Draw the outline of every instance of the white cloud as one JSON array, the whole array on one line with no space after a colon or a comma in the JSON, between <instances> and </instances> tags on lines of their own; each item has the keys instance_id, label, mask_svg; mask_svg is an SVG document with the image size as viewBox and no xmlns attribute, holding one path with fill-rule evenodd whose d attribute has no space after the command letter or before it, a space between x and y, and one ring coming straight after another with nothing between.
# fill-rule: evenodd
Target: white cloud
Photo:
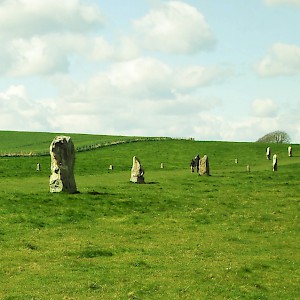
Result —
<instances>
[{"instance_id":1,"label":"white cloud","mask_svg":"<svg viewBox=\"0 0 300 300\"><path fill-rule=\"evenodd\" d=\"M239 118L234 120L227 121L223 120L221 124L220 131L221 140L230 141L251 141L253 142L257 140L262 136L267 133L274 130L274 128L277 128L278 120L276 119L264 119L253 117L244 117L243 119Z\"/></svg>"},{"instance_id":2,"label":"white cloud","mask_svg":"<svg viewBox=\"0 0 300 300\"><path fill-rule=\"evenodd\" d=\"M196 89L205 86L222 82L232 76L233 72L231 69L222 67L212 66L205 67L203 66L195 65L181 68L176 70L175 79L175 83L176 89Z\"/></svg>"},{"instance_id":3,"label":"white cloud","mask_svg":"<svg viewBox=\"0 0 300 300\"><path fill-rule=\"evenodd\" d=\"M139 57L139 58L113 64L102 77L98 82L109 84L110 87L105 89L106 91L110 89L114 91L115 95L119 91L121 95L126 95L137 96L141 99L147 99L151 96L153 99L158 98L158 99L172 97L176 92L188 91L192 91L204 86L217 83L222 82L232 75L232 71L227 68L221 68L214 66L205 67L201 66L190 66L179 68L174 68L160 60L149 57Z\"/></svg>"},{"instance_id":4,"label":"white cloud","mask_svg":"<svg viewBox=\"0 0 300 300\"><path fill-rule=\"evenodd\" d=\"M300 0L264 0L266 4L271 6L280 5L289 5L296 6L300 7Z\"/></svg>"},{"instance_id":5,"label":"white cloud","mask_svg":"<svg viewBox=\"0 0 300 300\"><path fill-rule=\"evenodd\" d=\"M56 131L134 135L191 136L201 140L255 140L266 133L278 128L288 119L290 124L285 126L299 136L298 113L293 112L294 118L292 123L290 111L284 115L273 100L260 98L252 102L252 116L239 116L238 107L231 107L227 100L232 96L236 101L240 90L239 85L244 78L239 78L234 88L227 86L225 81L232 77L233 71L223 65L208 65L209 61L224 61L224 48L216 52L212 57L196 55L199 51L210 49L214 45L215 39L208 23L199 10L183 1L153 1L158 5L144 16L132 22L133 27L128 28L129 20L113 20L106 29L97 1L71 0L62 1L54 0L0 0L0 71L3 81L2 86L11 86L0 93L1 128L13 130ZM299 47L291 45L275 44L261 61L255 67L259 76L300 75ZM258 97L260 91L267 92L265 87L256 90ZM269 96L274 98L275 91L271 91ZM214 20L214 26L223 25ZM46 95L49 91L52 95L50 100ZM20 82L27 86L28 90L22 85L16 85ZM224 45L228 36L224 33ZM37 82L47 83L33 86ZM110 7L112 15L115 7ZM224 111L221 103L226 103ZM135 10L133 16L141 11ZM121 23L125 28L118 28ZM200 59L206 63L201 65ZM227 113L227 117L220 116Z\"/></svg>"},{"instance_id":6,"label":"white cloud","mask_svg":"<svg viewBox=\"0 0 300 300\"><path fill-rule=\"evenodd\" d=\"M95 3L78 0L68 0L64 1L56 0L47 1L33 0L6 0L1 3L0 8L0 74L14 76L25 76L46 75L68 71L72 56L76 55L84 60L101 61L112 58L115 53L115 49L102 37L98 35L98 30L104 26L104 20L98 7Z\"/></svg>"},{"instance_id":7,"label":"white cloud","mask_svg":"<svg viewBox=\"0 0 300 300\"><path fill-rule=\"evenodd\" d=\"M60 86L60 92L56 101L56 109L52 115L53 122L64 131L73 131L94 133L104 130L106 134L149 135L160 135L183 136L185 130L190 136L194 132L190 129L200 122L200 117L203 112L208 113L218 107L221 103L218 98L200 96L191 91L184 90L175 92L174 83L177 75L176 70L158 60L147 57L116 63L107 70L89 78L84 84L72 80L66 75L58 75L54 81Z\"/></svg>"},{"instance_id":8,"label":"white cloud","mask_svg":"<svg viewBox=\"0 0 300 300\"><path fill-rule=\"evenodd\" d=\"M111 45L100 36L87 36L69 33L71 34L52 34L41 36L37 36L26 39L21 38L8 41L0 50L0 58L2 58L0 64L0 73L12 76L23 76L48 75L58 73L65 73L69 71L71 58L75 56L83 62L87 64L92 62L95 63L113 59L119 55L115 47Z\"/></svg>"},{"instance_id":9,"label":"white cloud","mask_svg":"<svg viewBox=\"0 0 300 300\"><path fill-rule=\"evenodd\" d=\"M51 119L51 111L53 103L49 102L34 101L29 97L25 87L21 85L12 85L6 90L0 93L0 111L1 117L0 122L0 126L2 130L8 129L9 130L24 130L25 127L26 130L39 131L48 131L50 123L47 118Z\"/></svg>"},{"instance_id":10,"label":"white cloud","mask_svg":"<svg viewBox=\"0 0 300 300\"><path fill-rule=\"evenodd\" d=\"M141 58L115 64L108 73L108 77L111 83L112 87L120 91L126 95L137 95L141 98L149 97L151 95L161 95L168 94L170 90L170 81L172 74L171 68L167 65L156 59L148 57L139 57Z\"/></svg>"},{"instance_id":11,"label":"white cloud","mask_svg":"<svg viewBox=\"0 0 300 300\"><path fill-rule=\"evenodd\" d=\"M19 38L31 37L37 35L46 34L56 32L87 32L91 30L96 30L105 22L97 5L78 0L53 0L49 1L31 0L7 0L1 3L0 12L0 36L13 38L17 36Z\"/></svg>"},{"instance_id":12,"label":"white cloud","mask_svg":"<svg viewBox=\"0 0 300 300\"><path fill-rule=\"evenodd\" d=\"M10 75L17 76L28 76L38 74L45 74L53 72L62 71L66 71L68 68L68 61L66 57L60 52L59 48L53 47L49 47L49 44L45 40L35 37L28 40L20 39L14 40L10 45L11 64L9 69L7 71Z\"/></svg>"},{"instance_id":13,"label":"white cloud","mask_svg":"<svg viewBox=\"0 0 300 300\"><path fill-rule=\"evenodd\" d=\"M254 115L254 116L262 118L276 117L278 115L279 111L279 109L272 99L257 99L252 102L252 111Z\"/></svg>"},{"instance_id":14,"label":"white cloud","mask_svg":"<svg viewBox=\"0 0 300 300\"><path fill-rule=\"evenodd\" d=\"M204 97L197 94L181 93L175 93L169 98L158 101L154 101L148 100L147 110L154 114L159 114L163 116L184 116L187 118L197 119L201 113L210 111L221 105L220 99L213 97Z\"/></svg>"},{"instance_id":15,"label":"white cloud","mask_svg":"<svg viewBox=\"0 0 300 300\"><path fill-rule=\"evenodd\" d=\"M269 51L268 55L264 58L257 64L255 65L255 69L258 75L268 77L274 76L289 75L295 75L300 74L300 47L294 45L280 44L280 43L272 46L272 47Z\"/></svg>"},{"instance_id":16,"label":"white cloud","mask_svg":"<svg viewBox=\"0 0 300 300\"><path fill-rule=\"evenodd\" d=\"M115 51L114 58L118 60L130 60L136 58L141 54L141 50L136 42L133 38L125 36L121 36L119 39L118 44L115 48L116 48Z\"/></svg>"},{"instance_id":17,"label":"white cloud","mask_svg":"<svg viewBox=\"0 0 300 300\"><path fill-rule=\"evenodd\" d=\"M199 52L201 50L211 47L214 43L214 37L203 15L194 7L182 2L176 1L168 1L157 8L150 11L147 15L140 19L134 21L134 27L138 35L138 39L142 41L142 45L147 49L160 51L173 54L187 54Z\"/></svg>"}]
</instances>

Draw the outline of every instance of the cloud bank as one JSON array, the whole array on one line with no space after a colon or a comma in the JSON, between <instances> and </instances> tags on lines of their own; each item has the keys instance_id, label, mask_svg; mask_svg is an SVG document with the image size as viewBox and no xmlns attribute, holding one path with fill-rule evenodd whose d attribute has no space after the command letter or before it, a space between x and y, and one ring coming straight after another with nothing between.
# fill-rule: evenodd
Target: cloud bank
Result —
<instances>
[{"instance_id":1,"label":"cloud bank","mask_svg":"<svg viewBox=\"0 0 300 300\"><path fill-rule=\"evenodd\" d=\"M264 48L269 50L258 60L259 55L250 56L258 49L263 54L262 43L251 40L247 19L240 18L241 24L234 24L237 15L249 14L238 6L231 19L222 15L214 16L214 5L189 1L145 1L142 12L121 22L114 16L109 16L107 8L114 3L104 2L76 0L0 0L0 73L2 80L0 84L0 129L111 134L188 137L204 140L256 140L267 132L281 127L285 119L295 120L294 127L285 126L294 131L294 136L300 138L300 126L297 121L300 107L291 104L285 107L275 89L260 88L265 82L285 78L297 78L300 74L300 47L295 43L283 41L273 41ZM261 1L261 8L269 11L273 5L298 5L300 1ZM246 57L244 62L236 63L239 55ZM245 38L242 42L239 38L240 30ZM220 3L218 9L229 8ZM293 89L293 97L297 100L297 93ZM242 50L239 54L236 49Z\"/></svg>"}]
</instances>

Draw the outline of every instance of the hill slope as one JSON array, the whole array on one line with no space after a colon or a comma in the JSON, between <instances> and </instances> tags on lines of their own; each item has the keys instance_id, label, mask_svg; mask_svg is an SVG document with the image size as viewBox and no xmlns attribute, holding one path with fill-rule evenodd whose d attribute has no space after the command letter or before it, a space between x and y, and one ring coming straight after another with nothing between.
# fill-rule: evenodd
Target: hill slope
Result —
<instances>
[{"instance_id":1,"label":"hill slope","mask_svg":"<svg viewBox=\"0 0 300 300\"><path fill-rule=\"evenodd\" d=\"M7 155L13 156L22 154L26 155L30 154L37 155L44 155L49 153L49 147L51 143L55 136L60 135L64 135L71 136L76 148L80 151L81 150L88 150L94 147L113 143L118 142L126 142L138 140L151 139L151 138L123 136L101 135L84 134L66 133L56 133L34 132L3 131L0 131L0 155L4 156Z\"/></svg>"},{"instance_id":2,"label":"hill slope","mask_svg":"<svg viewBox=\"0 0 300 300\"><path fill-rule=\"evenodd\" d=\"M79 134L67 134L72 137L75 147L80 150L87 150L96 148L94 151L80 151L76 156L75 172L80 172L81 175L91 175L106 172L109 165L111 164L115 166L115 172L129 170L131 166L133 156L138 156L146 170L156 170L163 162L167 170L188 169L191 159L197 155L203 156L204 154L208 155L210 161L212 174L225 174L229 172L245 172L247 165L250 165L252 171L272 170L272 162L265 159L265 149L268 144L260 143L208 142L185 140L179 140L167 138L163 138L159 139L155 138L97 135ZM2 157L0 164L3 176L30 176L35 174L28 173L28 170L34 170L38 161L42 166L42 172L46 172L45 175L49 173L49 147L52 140L57 134L53 133L11 132L0 132L0 154L7 157L7 153L19 154L26 153L25 157L16 157L13 159ZM287 155L287 146L283 144L273 144L271 147L272 154L277 153L279 162L279 169L284 166L293 164L295 166L300 163L300 158L298 154L300 151L299 145L293 145L294 158L290 159ZM26 157L29 152L37 155ZM235 159L238 159L238 164L235 164ZM139 141L134 143L129 141ZM104 146L96 149L100 145Z\"/></svg>"},{"instance_id":3,"label":"hill slope","mask_svg":"<svg viewBox=\"0 0 300 300\"><path fill-rule=\"evenodd\" d=\"M165 139L160 141L152 140L113 145L76 153L75 176L79 193L70 195L62 193L54 194L49 193L50 156L0 157L0 254L1 260L0 299L195 299L298 299L300 262L299 257L299 179L300 167L299 146L294 146L294 157L288 159L286 145L272 145L271 151L278 154L279 166L277 174L272 173L272 162L265 158L265 145L258 143L207 142ZM13 141L9 135L10 147L18 147L19 151L33 147L40 150L48 147L54 134L15 133ZM197 154L207 154L210 160L211 176L200 176L189 171L190 160ZM132 155L138 155L144 167L146 184L133 184L129 182ZM71 135L75 144L97 142L94 136ZM37 160L43 165L40 172L34 171ZM116 167L112 172L107 169L110 163ZM246 172L246 164L251 164L251 173ZM159 168L162 161L166 168ZM112 142L117 137L108 137Z\"/></svg>"}]
</instances>

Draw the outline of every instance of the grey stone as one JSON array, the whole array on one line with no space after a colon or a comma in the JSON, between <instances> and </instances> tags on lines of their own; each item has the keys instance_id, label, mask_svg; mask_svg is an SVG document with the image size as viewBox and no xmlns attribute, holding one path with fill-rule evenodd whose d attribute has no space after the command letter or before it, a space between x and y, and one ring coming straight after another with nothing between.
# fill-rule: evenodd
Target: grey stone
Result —
<instances>
[{"instance_id":1,"label":"grey stone","mask_svg":"<svg viewBox=\"0 0 300 300\"><path fill-rule=\"evenodd\" d=\"M291 157L292 157L292 148L290 145L288 148L288 156Z\"/></svg>"},{"instance_id":2,"label":"grey stone","mask_svg":"<svg viewBox=\"0 0 300 300\"><path fill-rule=\"evenodd\" d=\"M199 166L200 164L199 171L199 175L205 175L209 176L210 174L209 161L207 155L205 155L200 159Z\"/></svg>"},{"instance_id":3,"label":"grey stone","mask_svg":"<svg viewBox=\"0 0 300 300\"><path fill-rule=\"evenodd\" d=\"M266 157L269 161L271 156L271 151L270 147L267 147L266 152Z\"/></svg>"},{"instance_id":4,"label":"grey stone","mask_svg":"<svg viewBox=\"0 0 300 300\"><path fill-rule=\"evenodd\" d=\"M134 183L144 183L144 171L142 166L139 160L135 155L133 158L133 162L131 172L131 176L130 181Z\"/></svg>"},{"instance_id":5,"label":"grey stone","mask_svg":"<svg viewBox=\"0 0 300 300\"><path fill-rule=\"evenodd\" d=\"M76 193L77 189L75 180L74 176L75 150L73 142L69 136L56 136L50 146L51 165L50 188L50 192L54 193L63 191L69 193Z\"/></svg>"}]
</instances>

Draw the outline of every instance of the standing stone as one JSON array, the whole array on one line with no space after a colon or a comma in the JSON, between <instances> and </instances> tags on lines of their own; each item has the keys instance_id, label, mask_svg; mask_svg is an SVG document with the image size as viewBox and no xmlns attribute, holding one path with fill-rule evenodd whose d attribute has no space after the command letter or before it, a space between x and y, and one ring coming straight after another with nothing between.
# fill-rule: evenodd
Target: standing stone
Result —
<instances>
[{"instance_id":1,"label":"standing stone","mask_svg":"<svg viewBox=\"0 0 300 300\"><path fill-rule=\"evenodd\" d=\"M273 171L276 172L277 170L277 156L275 153L273 156Z\"/></svg>"},{"instance_id":2,"label":"standing stone","mask_svg":"<svg viewBox=\"0 0 300 300\"><path fill-rule=\"evenodd\" d=\"M114 166L113 165L109 165L109 170L113 170L114 168Z\"/></svg>"},{"instance_id":3,"label":"standing stone","mask_svg":"<svg viewBox=\"0 0 300 300\"><path fill-rule=\"evenodd\" d=\"M238 159L236 157L235 162L235 164L238 164Z\"/></svg>"},{"instance_id":4,"label":"standing stone","mask_svg":"<svg viewBox=\"0 0 300 300\"><path fill-rule=\"evenodd\" d=\"M246 168L247 172L250 173L250 165L247 165Z\"/></svg>"},{"instance_id":5,"label":"standing stone","mask_svg":"<svg viewBox=\"0 0 300 300\"><path fill-rule=\"evenodd\" d=\"M77 191L74 175L75 151L74 145L70 137L66 136L56 136L50 146L51 165L50 188L50 192L54 193L63 191L69 193L76 193Z\"/></svg>"},{"instance_id":6,"label":"standing stone","mask_svg":"<svg viewBox=\"0 0 300 300\"><path fill-rule=\"evenodd\" d=\"M288 156L291 157L292 157L292 148L290 145L288 148Z\"/></svg>"},{"instance_id":7,"label":"standing stone","mask_svg":"<svg viewBox=\"0 0 300 300\"><path fill-rule=\"evenodd\" d=\"M205 155L200 159L199 166L200 164L199 171L199 175L205 175L209 176L210 174L209 165L209 161L207 155Z\"/></svg>"},{"instance_id":8,"label":"standing stone","mask_svg":"<svg viewBox=\"0 0 300 300\"><path fill-rule=\"evenodd\" d=\"M139 160L135 155L133 158L133 162L131 172L131 176L130 181L134 183L144 183L144 171L141 164Z\"/></svg>"},{"instance_id":9,"label":"standing stone","mask_svg":"<svg viewBox=\"0 0 300 300\"><path fill-rule=\"evenodd\" d=\"M161 163L160 166L161 169L165 168L164 167L164 163Z\"/></svg>"},{"instance_id":10,"label":"standing stone","mask_svg":"<svg viewBox=\"0 0 300 300\"><path fill-rule=\"evenodd\" d=\"M195 160L195 165L197 173L199 172L200 162L200 156L198 153L196 157L195 155L194 162Z\"/></svg>"},{"instance_id":11,"label":"standing stone","mask_svg":"<svg viewBox=\"0 0 300 300\"><path fill-rule=\"evenodd\" d=\"M194 159L192 159L190 163L191 174L192 172L193 174L194 170L196 163Z\"/></svg>"},{"instance_id":12,"label":"standing stone","mask_svg":"<svg viewBox=\"0 0 300 300\"><path fill-rule=\"evenodd\" d=\"M270 147L267 147L266 152L266 157L269 161L270 160L271 152L271 151Z\"/></svg>"},{"instance_id":13,"label":"standing stone","mask_svg":"<svg viewBox=\"0 0 300 300\"><path fill-rule=\"evenodd\" d=\"M40 163L37 163L36 167L36 171L41 171L41 167Z\"/></svg>"}]
</instances>

